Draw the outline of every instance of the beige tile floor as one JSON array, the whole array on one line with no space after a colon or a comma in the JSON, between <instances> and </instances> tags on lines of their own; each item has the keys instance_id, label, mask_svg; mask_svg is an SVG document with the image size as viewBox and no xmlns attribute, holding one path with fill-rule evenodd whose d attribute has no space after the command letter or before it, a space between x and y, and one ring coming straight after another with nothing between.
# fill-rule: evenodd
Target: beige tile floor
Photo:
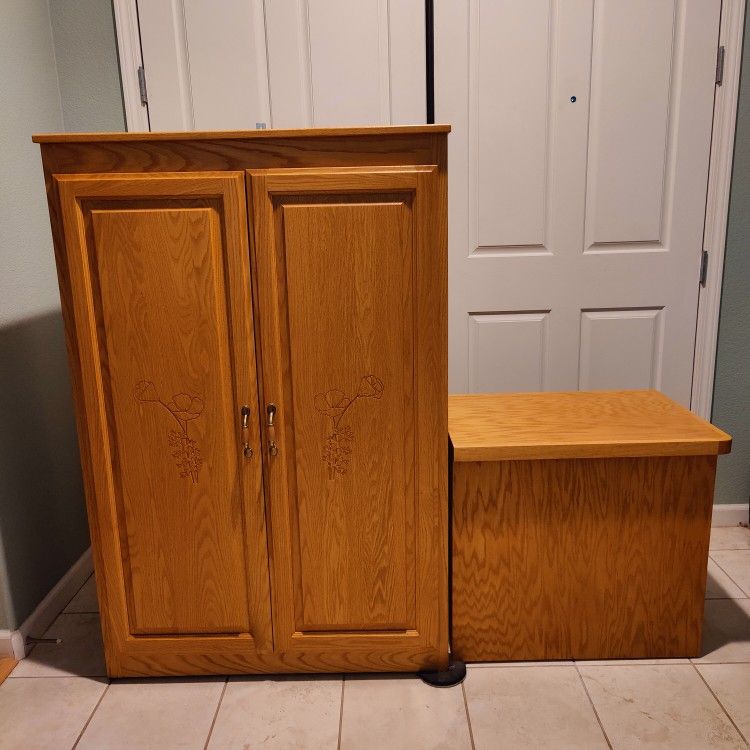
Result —
<instances>
[{"instance_id":1,"label":"beige tile floor","mask_svg":"<svg viewBox=\"0 0 750 750\"><path fill-rule=\"evenodd\" d=\"M750 529L713 529L710 557L703 656L697 659L602 662L558 662L471 666L463 686L443 690L431 688L412 676L346 676L108 681L104 675L94 581L90 578L49 629L49 634L62 638L61 645L39 644L0 687L0 750L84 748L98 750L268 748L326 748L396 750L487 748L543 748L551 750L601 748L675 748L680 750L747 747L750 736Z\"/></svg>"}]
</instances>

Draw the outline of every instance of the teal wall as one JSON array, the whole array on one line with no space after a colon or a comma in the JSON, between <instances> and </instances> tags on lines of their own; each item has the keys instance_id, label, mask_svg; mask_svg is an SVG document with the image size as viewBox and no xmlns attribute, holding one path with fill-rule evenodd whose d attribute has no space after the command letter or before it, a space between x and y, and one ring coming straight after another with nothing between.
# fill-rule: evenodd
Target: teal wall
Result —
<instances>
[{"instance_id":1,"label":"teal wall","mask_svg":"<svg viewBox=\"0 0 750 750\"><path fill-rule=\"evenodd\" d=\"M39 0L4 0L0 25L0 79L3 83L0 109L0 236L2 240L0 292L0 628L17 628L89 545L71 395L39 147L31 142L31 133L79 129L124 129L111 0L70 2Z\"/></svg>"},{"instance_id":2,"label":"teal wall","mask_svg":"<svg viewBox=\"0 0 750 750\"><path fill-rule=\"evenodd\" d=\"M750 13L745 24L745 53L743 57L727 237L712 417L713 422L733 436L732 454L719 458L715 502L720 503L748 503L750 496L750 51Z\"/></svg>"},{"instance_id":3,"label":"teal wall","mask_svg":"<svg viewBox=\"0 0 750 750\"><path fill-rule=\"evenodd\" d=\"M117 131L126 129L120 81L115 28L111 0L49 0L49 5L64 126L65 131Z\"/></svg>"}]
</instances>

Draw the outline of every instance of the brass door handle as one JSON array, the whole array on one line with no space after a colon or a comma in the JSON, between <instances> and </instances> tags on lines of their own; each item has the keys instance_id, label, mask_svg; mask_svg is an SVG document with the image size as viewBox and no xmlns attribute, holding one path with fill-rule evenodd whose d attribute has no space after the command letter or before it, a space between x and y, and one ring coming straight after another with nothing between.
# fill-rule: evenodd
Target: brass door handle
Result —
<instances>
[{"instance_id":1,"label":"brass door handle","mask_svg":"<svg viewBox=\"0 0 750 750\"><path fill-rule=\"evenodd\" d=\"M269 454L275 457L278 453L278 447L275 440L275 419L277 411L276 405L272 403L269 403L266 408L267 414L267 424L266 422L268 440Z\"/></svg>"},{"instance_id":2,"label":"brass door handle","mask_svg":"<svg viewBox=\"0 0 750 750\"><path fill-rule=\"evenodd\" d=\"M243 448L243 455L247 458L253 457L253 450L250 446L248 438L249 425L250 409L249 405L243 405L241 408L241 424Z\"/></svg>"}]
</instances>

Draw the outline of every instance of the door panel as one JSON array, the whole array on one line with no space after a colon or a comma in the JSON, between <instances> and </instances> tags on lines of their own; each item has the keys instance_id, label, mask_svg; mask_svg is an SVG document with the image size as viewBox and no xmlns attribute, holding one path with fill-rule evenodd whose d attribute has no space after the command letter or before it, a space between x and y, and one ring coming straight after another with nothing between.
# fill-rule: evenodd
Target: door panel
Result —
<instances>
[{"instance_id":1,"label":"door panel","mask_svg":"<svg viewBox=\"0 0 750 750\"><path fill-rule=\"evenodd\" d=\"M270 646L270 607L260 467L256 381L250 295L243 175L237 172L148 176L67 176L58 178L82 350L89 355L83 365L96 387L86 390L86 407L99 421L107 477L96 499L120 529L118 542L99 551L105 559L107 610L113 611L115 637L120 643L165 635L182 635L189 651L191 636L232 635L253 647ZM240 405L249 404L254 415L244 436L240 434ZM255 458L244 458L240 442L245 437L256 450Z\"/></svg>"},{"instance_id":2,"label":"door panel","mask_svg":"<svg viewBox=\"0 0 750 750\"><path fill-rule=\"evenodd\" d=\"M224 0L220 4L209 0L150 0L138 3L140 38L148 89L150 130L200 130L253 129L258 122L276 128L425 123L426 113L425 44L425 13L423 0L360 0L356 4L345 0Z\"/></svg>"},{"instance_id":3,"label":"door panel","mask_svg":"<svg viewBox=\"0 0 750 750\"><path fill-rule=\"evenodd\" d=\"M427 352L439 357L440 328L419 325L426 314L439 316L439 310L428 310L428 298L441 292L441 264L431 259L430 229L426 223L438 185L434 168L253 171L251 177L265 401L277 405L275 435L279 454L268 456L268 490L274 528L274 624L277 647L284 650L342 647L389 651L391 660L414 664L413 650L439 659L442 639L437 617L444 603L440 559L446 542L440 532L442 479L431 472L445 465L445 449L434 420L442 421L442 394L425 370ZM436 373L441 371L440 359L433 360Z\"/></svg>"},{"instance_id":4,"label":"door panel","mask_svg":"<svg viewBox=\"0 0 750 750\"><path fill-rule=\"evenodd\" d=\"M290 375L294 447L300 544L299 579L301 602L294 629L303 632L323 630L401 629L414 628L413 559L406 557L414 527L414 437L413 348L414 308L410 206L401 195L378 195L375 202L344 203L337 197L315 204L284 204L281 211L288 305ZM311 236L326 253L309 252ZM380 271L383 261L391 266L385 274Z\"/></svg>"},{"instance_id":5,"label":"door panel","mask_svg":"<svg viewBox=\"0 0 750 750\"><path fill-rule=\"evenodd\" d=\"M579 389L584 390L611 390L617 388L643 388L645 383L650 388L656 389L661 380L664 322L663 309L656 309L583 311L581 317L581 336L579 378Z\"/></svg>"},{"instance_id":6,"label":"door panel","mask_svg":"<svg viewBox=\"0 0 750 750\"><path fill-rule=\"evenodd\" d=\"M477 47L470 61L472 72L481 85L469 91L469 105L476 114L474 135L469 166L472 245L476 253L540 250L545 248L548 165L549 100L547 86L552 48L550 3L524 3L523 12L519 13L515 3L492 2L482 4L482 14L473 30L477 36ZM526 60L522 75L517 75L517 66L520 59ZM513 116L507 116L510 102L514 108Z\"/></svg>"},{"instance_id":7,"label":"door panel","mask_svg":"<svg viewBox=\"0 0 750 750\"><path fill-rule=\"evenodd\" d=\"M592 68L585 251L595 249L615 252L632 243L644 243L657 247L661 246L665 191L666 163L669 151L670 104L673 66L679 71L679 31L676 27L677 0L631 0L627 2L599 2L594 5L594 46L592 54Z\"/></svg>"},{"instance_id":8,"label":"door panel","mask_svg":"<svg viewBox=\"0 0 750 750\"><path fill-rule=\"evenodd\" d=\"M471 313L469 317L469 391L478 393L499 391L505 388L514 391L544 391L548 374L546 358L549 311L526 313ZM517 352L518 360L517 366L502 379L496 377L502 366L500 359L509 351Z\"/></svg>"},{"instance_id":9,"label":"door panel","mask_svg":"<svg viewBox=\"0 0 750 750\"><path fill-rule=\"evenodd\" d=\"M446 0L435 7L436 118L453 124L450 154L450 298L451 386L452 391L656 387L687 406L690 400L701 250L712 121L720 0L564 0L530 4L521 0Z\"/></svg>"}]
</instances>

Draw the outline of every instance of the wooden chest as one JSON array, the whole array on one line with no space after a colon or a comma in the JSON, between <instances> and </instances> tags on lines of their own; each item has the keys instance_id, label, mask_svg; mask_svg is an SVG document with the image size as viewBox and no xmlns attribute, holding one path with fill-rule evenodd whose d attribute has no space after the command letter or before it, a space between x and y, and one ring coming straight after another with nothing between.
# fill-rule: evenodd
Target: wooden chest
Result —
<instances>
[{"instance_id":1,"label":"wooden chest","mask_svg":"<svg viewBox=\"0 0 750 750\"><path fill-rule=\"evenodd\" d=\"M452 448L452 645L454 656L469 661L683 657L699 655L700 649L713 492L717 454L730 451L731 438L656 391L458 395L449 397L449 426Z\"/></svg>"}]
</instances>

